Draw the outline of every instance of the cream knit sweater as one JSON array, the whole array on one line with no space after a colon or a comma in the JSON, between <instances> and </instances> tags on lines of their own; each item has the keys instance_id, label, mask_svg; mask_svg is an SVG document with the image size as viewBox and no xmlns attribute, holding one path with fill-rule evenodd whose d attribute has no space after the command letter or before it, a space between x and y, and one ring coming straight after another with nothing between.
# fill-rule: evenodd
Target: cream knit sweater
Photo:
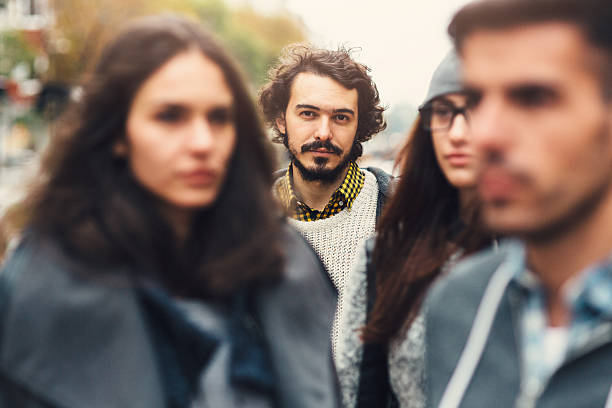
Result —
<instances>
[{"instance_id":1,"label":"cream knit sweater","mask_svg":"<svg viewBox=\"0 0 612 408\"><path fill-rule=\"evenodd\" d=\"M289 219L289 223L295 227L307 240L321 259L329 274L331 279L338 291L338 305L332 333L332 345L335 354L338 337L338 318L343 299L347 278L349 272L365 239L373 235L375 228L378 191L378 186L375 175L364 169L365 179L363 187L354 201L350 210L346 208L339 213L329 218L309 222Z\"/></svg>"}]
</instances>

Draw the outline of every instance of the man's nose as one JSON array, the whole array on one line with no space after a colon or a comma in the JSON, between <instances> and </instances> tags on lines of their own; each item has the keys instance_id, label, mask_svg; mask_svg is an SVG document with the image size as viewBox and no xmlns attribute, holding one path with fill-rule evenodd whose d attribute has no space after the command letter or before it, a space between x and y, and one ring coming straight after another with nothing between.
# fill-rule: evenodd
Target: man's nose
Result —
<instances>
[{"instance_id":1,"label":"man's nose","mask_svg":"<svg viewBox=\"0 0 612 408\"><path fill-rule=\"evenodd\" d=\"M321 117L314 136L318 140L328 140L332 138L331 121L329 117L322 115Z\"/></svg>"},{"instance_id":2,"label":"man's nose","mask_svg":"<svg viewBox=\"0 0 612 408\"><path fill-rule=\"evenodd\" d=\"M486 155L492 153L500 153L506 149L511 140L508 125L508 115L503 113L506 111L503 101L499 98L492 98L484 98L478 106L470 112L470 133L475 149L480 153Z\"/></svg>"}]
</instances>

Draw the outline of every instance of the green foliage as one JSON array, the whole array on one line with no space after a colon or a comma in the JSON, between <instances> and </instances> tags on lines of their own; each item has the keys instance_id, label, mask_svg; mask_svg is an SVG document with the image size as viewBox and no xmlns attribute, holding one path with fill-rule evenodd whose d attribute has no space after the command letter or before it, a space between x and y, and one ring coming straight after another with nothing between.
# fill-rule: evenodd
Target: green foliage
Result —
<instances>
[{"instance_id":1,"label":"green foliage","mask_svg":"<svg viewBox=\"0 0 612 408\"><path fill-rule=\"evenodd\" d=\"M260 85L265 81L267 70L275 61L283 47L288 44L303 41L305 38L303 25L290 15L280 15L266 16L259 14L250 8L243 8L232 13L230 26L233 30L228 33L230 49L234 50L236 56L246 69L253 83Z\"/></svg>"},{"instance_id":2,"label":"green foliage","mask_svg":"<svg viewBox=\"0 0 612 408\"><path fill-rule=\"evenodd\" d=\"M52 33L49 45L51 79L63 81L75 81L91 67L102 47L114 33L119 25L126 20L141 15L170 12L186 14L199 20L217 34L240 63L254 86L260 85L265 79L267 70L279 54L282 47L290 43L303 41L305 37L303 25L290 15L263 16L250 8L231 9L221 0L100 0L84 3L80 0L55 0L56 26Z\"/></svg>"},{"instance_id":3,"label":"green foliage","mask_svg":"<svg viewBox=\"0 0 612 408\"><path fill-rule=\"evenodd\" d=\"M199 19L208 24L209 28L218 33L226 32L227 28L230 12L224 3L220 0L190 0L192 10Z\"/></svg>"},{"instance_id":4,"label":"green foliage","mask_svg":"<svg viewBox=\"0 0 612 408\"><path fill-rule=\"evenodd\" d=\"M102 47L116 31L123 21L133 18L146 13L148 4L147 0L100 0L84 2L80 0L54 0L55 26L48 33L47 51L50 59L49 79L65 82L73 82L78 80L82 74L92 67ZM151 0L152 4L157 1Z\"/></svg>"},{"instance_id":5,"label":"green foliage","mask_svg":"<svg viewBox=\"0 0 612 408\"><path fill-rule=\"evenodd\" d=\"M244 69L252 83L260 85L265 78L266 68L267 70L268 60L264 46L258 38L243 31L233 28L224 34L224 40L228 47Z\"/></svg>"},{"instance_id":6,"label":"green foliage","mask_svg":"<svg viewBox=\"0 0 612 408\"><path fill-rule=\"evenodd\" d=\"M25 63L32 69L34 60L36 55L34 51L27 42L21 33L17 31L4 31L0 33L0 54L2 57L0 60L0 76L8 76L15 66L16 66L20 63Z\"/></svg>"}]
</instances>

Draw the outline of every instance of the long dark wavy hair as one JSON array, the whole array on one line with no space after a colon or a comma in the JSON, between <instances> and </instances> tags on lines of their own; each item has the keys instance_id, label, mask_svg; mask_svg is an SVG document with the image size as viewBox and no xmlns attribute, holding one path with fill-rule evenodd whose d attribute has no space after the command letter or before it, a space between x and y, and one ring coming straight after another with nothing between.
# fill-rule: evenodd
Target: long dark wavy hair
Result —
<instances>
[{"instance_id":1,"label":"long dark wavy hair","mask_svg":"<svg viewBox=\"0 0 612 408\"><path fill-rule=\"evenodd\" d=\"M478 209L474 203L467 209L460 209L459 191L447 181L436 160L431 133L422 126L420 114L410 133L408 141L397 156L401 167L399 181L393 196L386 206L380 219L371 264L376 271L376 295L374 304L367 323L362 332L362 341L387 343L418 315L423 298L433 282L440 274L444 265L459 248L468 254L490 243L490 237L482 231L478 222ZM467 214L467 220L461 221L462 214Z\"/></svg>"},{"instance_id":2,"label":"long dark wavy hair","mask_svg":"<svg viewBox=\"0 0 612 408\"><path fill-rule=\"evenodd\" d=\"M379 91L370 76L368 67L353 60L349 49L341 47L337 50L329 50L317 48L306 44L293 44L284 48L277 64L268 71L268 82L260 89L259 102L267 123L275 132L274 142L282 143L287 147L287 135L279 131L275 120L284 117L290 99L291 87L296 76L301 73L306 72L328 77L338 82L347 89L356 89L358 93L358 125L355 140L350 159L354 160L361 156L363 149L361 143L368 141L372 136L387 128L383 115L385 108L380 105Z\"/></svg>"},{"instance_id":3,"label":"long dark wavy hair","mask_svg":"<svg viewBox=\"0 0 612 408\"><path fill-rule=\"evenodd\" d=\"M42 160L40 174L26 198L8 211L3 224L6 228L34 230L58 240L70 254L94 265L129 265L131 270L159 280L175 294L198 297L225 297L247 284L280 277L283 262L279 234L279 215L270 192L274 165L269 145L241 73L214 37L195 23L178 16L152 16L133 21L106 47L92 75L86 83L82 100L69 108L58 133L54 135ZM136 182L125 160L113 154L113 145L125 137L126 121L134 96L145 80L175 55L194 48L220 67L233 94L237 140L225 182L214 204L196 213L186 240L180 242L169 223L160 214L157 198Z\"/></svg>"}]
</instances>

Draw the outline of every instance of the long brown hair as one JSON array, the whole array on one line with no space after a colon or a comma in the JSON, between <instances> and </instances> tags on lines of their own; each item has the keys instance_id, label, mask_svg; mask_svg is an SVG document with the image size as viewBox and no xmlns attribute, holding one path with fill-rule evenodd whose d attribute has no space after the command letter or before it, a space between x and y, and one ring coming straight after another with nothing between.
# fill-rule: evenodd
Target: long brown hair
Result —
<instances>
[{"instance_id":1,"label":"long brown hair","mask_svg":"<svg viewBox=\"0 0 612 408\"><path fill-rule=\"evenodd\" d=\"M28 229L44 234L59 242L68 253L94 265L126 264L138 274L156 277L175 293L187 296L225 296L251 282L275 278L281 274L282 260L279 232L279 217L270 191L274 164L268 143L249 93L241 74L231 59L213 37L195 23L176 16L156 16L143 18L129 24L104 50L92 76L85 86L82 100L69 108L59 132L54 135L42 160L40 174L30 193L7 213L4 222L8 231ZM167 221L158 212L157 198L135 181L125 160L113 154L112 147L124 137L127 115L134 96L144 81L173 56L188 49L196 49L219 66L234 97L237 140L224 186L212 207L201 210L195 216L187 239L182 246Z\"/></svg>"},{"instance_id":2,"label":"long brown hair","mask_svg":"<svg viewBox=\"0 0 612 408\"><path fill-rule=\"evenodd\" d=\"M469 209L469 220L464 227L460 220L459 191L447 181L437 162L430 132L423 127L419 116L412 129L407 142L398 155L401 168L399 181L394 194L381 215L371 265L376 270L376 295L373 307L362 333L363 342L387 342L416 317L425 294L432 283L439 275L445 263L460 248L467 252L471 252L488 242L488 237L478 228L476 207Z\"/></svg>"}]
</instances>

